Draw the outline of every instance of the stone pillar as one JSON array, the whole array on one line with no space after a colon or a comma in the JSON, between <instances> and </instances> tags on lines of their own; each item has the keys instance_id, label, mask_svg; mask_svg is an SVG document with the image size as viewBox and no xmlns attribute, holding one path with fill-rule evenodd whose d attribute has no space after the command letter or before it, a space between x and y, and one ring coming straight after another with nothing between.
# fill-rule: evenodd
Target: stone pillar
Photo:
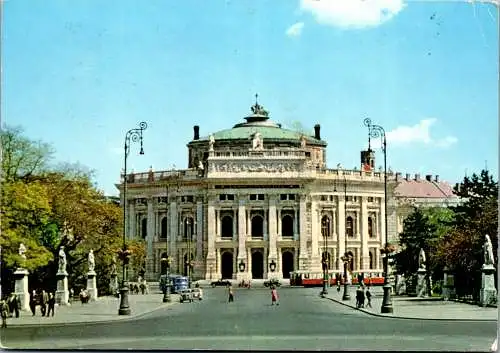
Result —
<instances>
[{"instance_id":1,"label":"stone pillar","mask_svg":"<svg viewBox=\"0 0 500 353\"><path fill-rule=\"evenodd\" d=\"M269 227L268 223L269 213L268 208L264 207L263 212L264 217L263 224L263 230L264 234L263 235L263 239L267 241L269 238Z\"/></svg>"},{"instance_id":2,"label":"stone pillar","mask_svg":"<svg viewBox=\"0 0 500 353\"><path fill-rule=\"evenodd\" d=\"M299 208L299 214L300 212L299 221L299 232L300 230L299 239L299 270L306 270L308 265L307 237L306 230L307 232L306 208L306 195L300 195Z\"/></svg>"},{"instance_id":3,"label":"stone pillar","mask_svg":"<svg viewBox=\"0 0 500 353\"><path fill-rule=\"evenodd\" d=\"M19 299L21 304L21 310L26 311L30 311L29 300L30 299L28 287L28 277L29 273L26 269L22 268L18 268L14 273L15 283L15 293Z\"/></svg>"},{"instance_id":4,"label":"stone pillar","mask_svg":"<svg viewBox=\"0 0 500 353\"><path fill-rule=\"evenodd\" d=\"M361 196L361 210L360 214L361 222L361 232L360 230L362 244L361 245L361 264L360 269L362 273L365 270L369 269L369 257L368 240L369 236L368 229L368 217L367 204L367 200L365 196Z\"/></svg>"},{"instance_id":5,"label":"stone pillar","mask_svg":"<svg viewBox=\"0 0 500 353\"><path fill-rule=\"evenodd\" d=\"M196 233L196 254L194 267L193 271L196 278L200 278L203 277L203 267L204 269L203 262L203 231L204 227L203 216L203 204L202 200L198 200L196 208L196 228L197 226Z\"/></svg>"},{"instance_id":6,"label":"stone pillar","mask_svg":"<svg viewBox=\"0 0 500 353\"><path fill-rule=\"evenodd\" d=\"M425 268L419 268L417 271L417 285L416 292L418 297L426 297L428 293L427 282L427 272Z\"/></svg>"},{"instance_id":7,"label":"stone pillar","mask_svg":"<svg viewBox=\"0 0 500 353\"><path fill-rule=\"evenodd\" d=\"M320 223L320 216L316 201L313 200L311 204L311 270L319 272L321 271L321 261L319 247L319 239L320 227L319 229Z\"/></svg>"},{"instance_id":8,"label":"stone pillar","mask_svg":"<svg viewBox=\"0 0 500 353\"><path fill-rule=\"evenodd\" d=\"M248 263L246 253L246 211L245 204L246 198L241 196L240 195L238 206L238 247L236 263L237 263L236 268L237 274L236 279L239 281L247 278L246 272L239 272L239 263L242 262L245 264L245 267L248 267Z\"/></svg>"},{"instance_id":9,"label":"stone pillar","mask_svg":"<svg viewBox=\"0 0 500 353\"><path fill-rule=\"evenodd\" d=\"M452 299L455 297L454 275L450 273L449 269L446 265L443 271L443 279L442 296L445 301L449 301L447 300Z\"/></svg>"},{"instance_id":10,"label":"stone pillar","mask_svg":"<svg viewBox=\"0 0 500 353\"><path fill-rule=\"evenodd\" d=\"M96 279L96 272L94 271L89 271L87 274L87 284L86 288L88 293L89 293L89 301L93 301L97 300L98 296L97 286Z\"/></svg>"},{"instance_id":11,"label":"stone pillar","mask_svg":"<svg viewBox=\"0 0 500 353\"><path fill-rule=\"evenodd\" d=\"M480 294L480 306L484 307L487 306L493 306L497 304L497 291L495 287L494 277L496 269L492 263L491 265L483 264L482 269L482 278Z\"/></svg>"},{"instance_id":12,"label":"stone pillar","mask_svg":"<svg viewBox=\"0 0 500 353\"><path fill-rule=\"evenodd\" d=\"M146 238L147 243L146 264L146 272L145 277L149 280L153 280L154 270L154 265L153 260L154 262L153 249L153 240L155 236L155 216L153 208L153 204L154 200L153 198L149 198L147 208L147 240Z\"/></svg>"},{"instance_id":13,"label":"stone pillar","mask_svg":"<svg viewBox=\"0 0 500 353\"><path fill-rule=\"evenodd\" d=\"M278 264L277 253L277 223L276 217L277 213L276 206L276 199L274 195L269 197L269 242L268 249L269 249L267 265L265 270L269 270L269 264L273 261ZM277 269L272 275L278 277Z\"/></svg>"},{"instance_id":14,"label":"stone pillar","mask_svg":"<svg viewBox=\"0 0 500 353\"><path fill-rule=\"evenodd\" d=\"M56 299L56 303L60 305L69 305L69 297L68 282L67 278L68 274L65 270L64 272L59 272L56 274L57 284L57 288L55 297Z\"/></svg>"},{"instance_id":15,"label":"stone pillar","mask_svg":"<svg viewBox=\"0 0 500 353\"><path fill-rule=\"evenodd\" d=\"M177 248L178 226L178 218L177 203L174 201L170 203L169 213L170 211L170 235L169 239L170 243L168 247L168 254L171 259L171 263L173 268L171 270L172 273L177 273L178 269L176 265L178 263L178 259L175 258L177 253Z\"/></svg>"},{"instance_id":16,"label":"stone pillar","mask_svg":"<svg viewBox=\"0 0 500 353\"><path fill-rule=\"evenodd\" d=\"M343 193L342 195L338 195L337 206L337 216L338 242L338 254L337 258L341 261L340 259L344 256L345 252L347 251L345 247L346 230L345 209L345 201ZM343 270L343 263L338 263L339 269Z\"/></svg>"},{"instance_id":17,"label":"stone pillar","mask_svg":"<svg viewBox=\"0 0 500 353\"><path fill-rule=\"evenodd\" d=\"M381 247L384 248L385 246L386 241L385 226L385 214L384 197L380 197L380 218L379 222L380 228L380 235Z\"/></svg>"},{"instance_id":18,"label":"stone pillar","mask_svg":"<svg viewBox=\"0 0 500 353\"><path fill-rule=\"evenodd\" d=\"M294 239L295 241L299 239L298 234L298 212L297 208L294 208L294 218L293 229Z\"/></svg>"},{"instance_id":19,"label":"stone pillar","mask_svg":"<svg viewBox=\"0 0 500 353\"><path fill-rule=\"evenodd\" d=\"M279 209L277 209L277 234L280 239L283 235L282 234L282 225L281 208Z\"/></svg>"},{"instance_id":20,"label":"stone pillar","mask_svg":"<svg viewBox=\"0 0 500 353\"><path fill-rule=\"evenodd\" d=\"M128 239L132 239L136 238L136 223L135 204L135 200L133 199L128 201L130 202L129 206L129 213L128 215L129 219Z\"/></svg>"}]
</instances>

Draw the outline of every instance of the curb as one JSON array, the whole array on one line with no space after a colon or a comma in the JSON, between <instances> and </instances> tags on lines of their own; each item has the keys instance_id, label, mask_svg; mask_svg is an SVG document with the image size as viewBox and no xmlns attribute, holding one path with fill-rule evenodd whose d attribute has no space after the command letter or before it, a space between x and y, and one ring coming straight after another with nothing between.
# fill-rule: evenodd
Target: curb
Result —
<instances>
[{"instance_id":1,"label":"curb","mask_svg":"<svg viewBox=\"0 0 500 353\"><path fill-rule=\"evenodd\" d=\"M66 322L52 323L30 324L9 324L6 328L40 328L44 327L65 326L74 326L90 324L107 324L111 323L120 322L132 321L154 312L171 306L174 304L178 303L178 301L173 301L170 303L162 303L158 306L154 308L141 313L133 314L129 316L118 316L114 319L99 320L91 321L82 321Z\"/></svg>"},{"instance_id":2,"label":"curb","mask_svg":"<svg viewBox=\"0 0 500 353\"><path fill-rule=\"evenodd\" d=\"M419 320L438 321L459 321L482 322L496 322L499 320L493 319L458 319L436 318L425 318L417 317L397 316L389 314L381 314L372 312L362 308L356 308L354 305L346 303L340 300L335 299L330 297L323 297L337 303L351 308L362 312L369 315L379 317L394 319Z\"/></svg>"}]
</instances>

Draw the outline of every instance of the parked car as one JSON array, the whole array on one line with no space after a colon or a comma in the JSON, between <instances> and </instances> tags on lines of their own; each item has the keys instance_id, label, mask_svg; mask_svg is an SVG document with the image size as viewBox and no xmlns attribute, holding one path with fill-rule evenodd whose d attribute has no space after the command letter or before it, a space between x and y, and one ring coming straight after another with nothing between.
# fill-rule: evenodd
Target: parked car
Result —
<instances>
[{"instance_id":1,"label":"parked car","mask_svg":"<svg viewBox=\"0 0 500 353\"><path fill-rule=\"evenodd\" d=\"M281 285L280 281L277 279L270 279L264 282L265 287L272 287L270 286L280 287Z\"/></svg>"},{"instance_id":2,"label":"parked car","mask_svg":"<svg viewBox=\"0 0 500 353\"><path fill-rule=\"evenodd\" d=\"M225 280L219 279L221 280L211 282L211 286L213 287L220 286L226 286L231 285L231 282L229 280Z\"/></svg>"},{"instance_id":3,"label":"parked car","mask_svg":"<svg viewBox=\"0 0 500 353\"><path fill-rule=\"evenodd\" d=\"M194 299L202 300L203 298L203 292L201 288L195 288L190 291L192 291L192 295Z\"/></svg>"},{"instance_id":4,"label":"parked car","mask_svg":"<svg viewBox=\"0 0 500 353\"><path fill-rule=\"evenodd\" d=\"M191 302L195 301L194 300L192 289L184 289L179 292L180 298L180 302L182 303L186 301Z\"/></svg>"}]
</instances>

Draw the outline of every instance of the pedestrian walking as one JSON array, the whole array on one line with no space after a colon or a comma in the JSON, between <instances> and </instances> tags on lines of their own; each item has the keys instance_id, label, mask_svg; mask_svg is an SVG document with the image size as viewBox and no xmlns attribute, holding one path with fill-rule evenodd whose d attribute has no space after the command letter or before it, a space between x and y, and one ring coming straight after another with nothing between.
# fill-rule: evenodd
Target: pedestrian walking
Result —
<instances>
[{"instance_id":1,"label":"pedestrian walking","mask_svg":"<svg viewBox=\"0 0 500 353\"><path fill-rule=\"evenodd\" d=\"M234 295L232 285L229 285L228 288L228 302L233 302L234 300Z\"/></svg>"},{"instance_id":2,"label":"pedestrian walking","mask_svg":"<svg viewBox=\"0 0 500 353\"><path fill-rule=\"evenodd\" d=\"M276 287L272 286L271 289L272 305L277 304L275 305L279 305L279 301L278 300L279 298Z\"/></svg>"},{"instance_id":3,"label":"pedestrian walking","mask_svg":"<svg viewBox=\"0 0 500 353\"><path fill-rule=\"evenodd\" d=\"M50 315L51 312L53 317L54 316L55 308L55 297L53 293L51 291L48 295L48 308L47 315L45 316L49 317Z\"/></svg>"},{"instance_id":4,"label":"pedestrian walking","mask_svg":"<svg viewBox=\"0 0 500 353\"><path fill-rule=\"evenodd\" d=\"M2 324L1 326L2 328L7 327L7 318L9 315L9 307L6 300L4 298L0 303L0 312L2 320Z\"/></svg>"},{"instance_id":5,"label":"pedestrian walking","mask_svg":"<svg viewBox=\"0 0 500 353\"><path fill-rule=\"evenodd\" d=\"M46 314L48 300L48 296L47 292L44 291L46 290L42 290L40 297L40 301L42 316L45 316Z\"/></svg>"},{"instance_id":6,"label":"pedestrian walking","mask_svg":"<svg viewBox=\"0 0 500 353\"><path fill-rule=\"evenodd\" d=\"M13 298L14 304L14 309L15 317L18 318L19 318L20 311L21 307L21 303L20 298L17 294L14 294L14 300Z\"/></svg>"},{"instance_id":7,"label":"pedestrian walking","mask_svg":"<svg viewBox=\"0 0 500 353\"><path fill-rule=\"evenodd\" d=\"M371 288L367 287L366 292L367 306L366 304L367 309L368 307L372 308L371 301L372 293L371 295L370 289Z\"/></svg>"},{"instance_id":8,"label":"pedestrian walking","mask_svg":"<svg viewBox=\"0 0 500 353\"><path fill-rule=\"evenodd\" d=\"M30 294L29 304L31 312L32 312L32 316L35 316L36 312L36 300L37 298L35 290L33 290Z\"/></svg>"},{"instance_id":9,"label":"pedestrian walking","mask_svg":"<svg viewBox=\"0 0 500 353\"><path fill-rule=\"evenodd\" d=\"M359 286L357 290L356 291L356 308L361 308L364 301L364 292L362 286Z\"/></svg>"}]
</instances>

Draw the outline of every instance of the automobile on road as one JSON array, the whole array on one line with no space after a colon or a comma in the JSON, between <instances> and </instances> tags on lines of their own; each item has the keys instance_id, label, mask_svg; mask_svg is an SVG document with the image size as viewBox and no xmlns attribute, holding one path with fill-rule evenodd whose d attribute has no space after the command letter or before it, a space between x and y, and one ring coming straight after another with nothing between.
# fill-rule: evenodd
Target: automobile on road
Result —
<instances>
[{"instance_id":1,"label":"automobile on road","mask_svg":"<svg viewBox=\"0 0 500 353\"><path fill-rule=\"evenodd\" d=\"M213 287L222 286L227 286L231 285L231 282L228 280L221 280L223 279L211 282L211 286Z\"/></svg>"},{"instance_id":2,"label":"automobile on road","mask_svg":"<svg viewBox=\"0 0 500 353\"><path fill-rule=\"evenodd\" d=\"M279 280L275 279L270 279L264 282L264 284L265 287L270 287L272 286L279 287L281 286L281 282Z\"/></svg>"},{"instance_id":3,"label":"automobile on road","mask_svg":"<svg viewBox=\"0 0 500 353\"><path fill-rule=\"evenodd\" d=\"M192 295L194 299L202 300L203 298L203 290L200 288L195 288L190 291L192 291Z\"/></svg>"},{"instance_id":4,"label":"automobile on road","mask_svg":"<svg viewBox=\"0 0 500 353\"><path fill-rule=\"evenodd\" d=\"M187 301L188 302L192 302L194 301L193 290L191 289L184 289L179 292L180 298L180 302L183 303Z\"/></svg>"}]
</instances>

